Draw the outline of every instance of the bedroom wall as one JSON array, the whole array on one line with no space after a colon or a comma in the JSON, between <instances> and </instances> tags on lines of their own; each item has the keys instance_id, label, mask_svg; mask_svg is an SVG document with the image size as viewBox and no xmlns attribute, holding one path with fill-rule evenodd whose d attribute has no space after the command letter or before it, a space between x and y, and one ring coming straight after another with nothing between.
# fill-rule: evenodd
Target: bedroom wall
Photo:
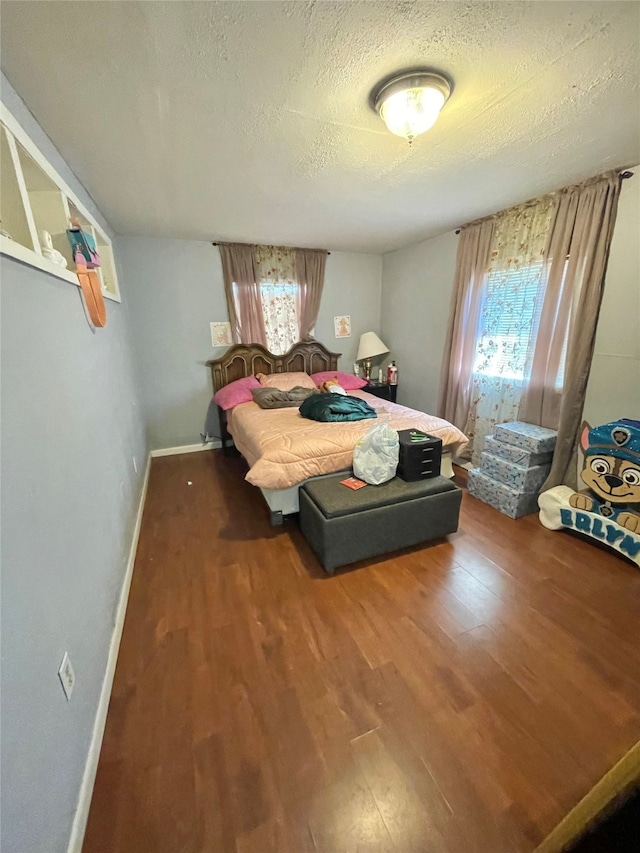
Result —
<instances>
[{"instance_id":1,"label":"bedroom wall","mask_svg":"<svg viewBox=\"0 0 640 853\"><path fill-rule=\"evenodd\" d=\"M383 255L381 315L382 338L397 358L400 373L399 400L408 405L436 413L439 376L456 263L457 237L453 231ZM640 166L633 169L635 176L623 182L611 250L591 372L585 402L584 416L591 424L602 423L623 416L640 419L640 242Z\"/></svg>"},{"instance_id":2,"label":"bedroom wall","mask_svg":"<svg viewBox=\"0 0 640 853\"><path fill-rule=\"evenodd\" d=\"M120 276L124 303L107 302L108 327L94 332L87 326L78 288L4 256L0 261L2 284L2 759L1 848L9 853L60 853L67 848L107 661L116 608L128 557L147 455L138 394L134 383L127 304L128 282ZM1 92L3 101L71 187L107 228L93 203L3 76ZM70 702L66 701L56 674L66 650L75 669L76 685ZM135 455L139 473L132 469Z\"/></svg>"},{"instance_id":3,"label":"bedroom wall","mask_svg":"<svg viewBox=\"0 0 640 853\"><path fill-rule=\"evenodd\" d=\"M223 354L224 348L212 349L209 325L211 321L228 320L219 251L208 242L122 237L117 239L116 246L130 290L131 309L135 331L134 344L150 445L152 449L198 444L211 394L211 382L206 360ZM315 336L332 350L344 353L339 365L348 370L355 357L359 336L364 331L380 329L381 256L336 252L328 256L323 296ZM337 340L334 335L333 316L350 313L352 321L352 338Z\"/></svg>"},{"instance_id":4,"label":"bedroom wall","mask_svg":"<svg viewBox=\"0 0 640 853\"><path fill-rule=\"evenodd\" d=\"M593 425L626 417L640 420L640 240L640 166L630 170L636 172L633 178L623 181L608 267L605 290L598 326L594 354L585 403L584 418Z\"/></svg>"},{"instance_id":5,"label":"bedroom wall","mask_svg":"<svg viewBox=\"0 0 640 853\"><path fill-rule=\"evenodd\" d=\"M384 255L382 268L381 337L391 351L390 357L395 358L399 371L398 402L431 413L436 413L440 369L456 261L457 236L450 232Z\"/></svg>"}]
</instances>

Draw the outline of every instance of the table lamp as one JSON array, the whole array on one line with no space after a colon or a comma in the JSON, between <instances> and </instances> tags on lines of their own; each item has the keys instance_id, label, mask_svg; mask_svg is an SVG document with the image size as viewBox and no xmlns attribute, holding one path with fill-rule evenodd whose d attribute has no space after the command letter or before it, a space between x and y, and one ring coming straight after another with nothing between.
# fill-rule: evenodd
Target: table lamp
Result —
<instances>
[{"instance_id":1,"label":"table lamp","mask_svg":"<svg viewBox=\"0 0 640 853\"><path fill-rule=\"evenodd\" d=\"M361 335L356 360L363 363L365 374L366 381L371 381L371 360L375 357L389 353L389 349L374 332L366 332Z\"/></svg>"}]
</instances>

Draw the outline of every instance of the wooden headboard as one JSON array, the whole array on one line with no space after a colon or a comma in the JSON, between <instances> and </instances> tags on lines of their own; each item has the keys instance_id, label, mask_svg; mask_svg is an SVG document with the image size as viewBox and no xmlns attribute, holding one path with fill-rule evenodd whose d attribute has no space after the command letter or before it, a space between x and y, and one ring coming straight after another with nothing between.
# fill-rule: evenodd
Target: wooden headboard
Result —
<instances>
[{"instance_id":1,"label":"wooden headboard","mask_svg":"<svg viewBox=\"0 0 640 853\"><path fill-rule=\"evenodd\" d=\"M214 393L235 380L260 373L304 372L310 374L323 371L337 370L340 354L331 352L318 341L310 341L296 343L288 352L282 355L275 355L259 344L239 344L232 347L220 358L208 361L212 377Z\"/></svg>"}]
</instances>

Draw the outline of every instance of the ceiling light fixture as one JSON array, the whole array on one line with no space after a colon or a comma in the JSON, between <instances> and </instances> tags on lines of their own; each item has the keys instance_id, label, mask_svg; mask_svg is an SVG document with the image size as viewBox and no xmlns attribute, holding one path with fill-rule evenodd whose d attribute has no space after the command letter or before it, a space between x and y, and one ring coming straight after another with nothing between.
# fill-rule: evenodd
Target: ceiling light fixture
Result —
<instances>
[{"instance_id":1,"label":"ceiling light fixture","mask_svg":"<svg viewBox=\"0 0 640 853\"><path fill-rule=\"evenodd\" d=\"M405 137L411 145L414 138L430 129L435 124L442 108L451 94L451 84L444 76L435 72L414 70L399 74L380 83L372 93L373 106L393 134Z\"/></svg>"}]
</instances>

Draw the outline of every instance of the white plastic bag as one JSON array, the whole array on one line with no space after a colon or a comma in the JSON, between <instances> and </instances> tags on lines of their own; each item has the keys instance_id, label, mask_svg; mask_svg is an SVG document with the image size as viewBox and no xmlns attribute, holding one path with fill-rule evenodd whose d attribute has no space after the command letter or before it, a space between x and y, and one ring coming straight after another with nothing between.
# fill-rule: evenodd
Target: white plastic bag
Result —
<instances>
[{"instance_id":1,"label":"white plastic bag","mask_svg":"<svg viewBox=\"0 0 640 853\"><path fill-rule=\"evenodd\" d=\"M353 464L354 476L372 485L379 485L391 479L395 476L399 458L399 439L397 431L392 429L386 421L379 421L358 441L354 449Z\"/></svg>"}]
</instances>

